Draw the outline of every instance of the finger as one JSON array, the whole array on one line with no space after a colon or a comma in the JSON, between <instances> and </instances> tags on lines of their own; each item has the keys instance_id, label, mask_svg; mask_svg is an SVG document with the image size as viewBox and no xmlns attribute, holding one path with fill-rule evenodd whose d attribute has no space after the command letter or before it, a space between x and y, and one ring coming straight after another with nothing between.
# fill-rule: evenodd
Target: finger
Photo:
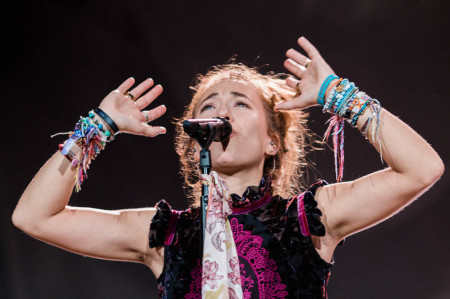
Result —
<instances>
[{"instance_id":1,"label":"finger","mask_svg":"<svg viewBox=\"0 0 450 299\"><path fill-rule=\"evenodd\" d=\"M292 101L287 101L279 104L274 107L274 109L275 111L284 110L298 109L299 107L299 105L297 101L291 100Z\"/></svg>"},{"instance_id":2,"label":"finger","mask_svg":"<svg viewBox=\"0 0 450 299\"><path fill-rule=\"evenodd\" d=\"M140 108L138 109L142 109L146 107L158 97L163 91L163 87L160 85L156 85L148 92L143 96L137 100L136 100L135 104Z\"/></svg>"},{"instance_id":3,"label":"finger","mask_svg":"<svg viewBox=\"0 0 450 299\"><path fill-rule=\"evenodd\" d=\"M286 80L286 84L290 87L294 89L296 89L298 83L299 85L300 81L301 80L298 80L292 77L288 77Z\"/></svg>"},{"instance_id":4,"label":"finger","mask_svg":"<svg viewBox=\"0 0 450 299\"><path fill-rule=\"evenodd\" d=\"M147 124L143 123L142 124L141 129L139 133L145 136L150 137L154 137L160 134L165 134L166 132L166 128L158 126L151 126Z\"/></svg>"},{"instance_id":5,"label":"finger","mask_svg":"<svg viewBox=\"0 0 450 299\"><path fill-rule=\"evenodd\" d=\"M290 72L296 76L296 77L301 78L304 72L305 68L302 66L298 64L293 60L289 58L290 59L285 60L284 65L285 68Z\"/></svg>"},{"instance_id":6,"label":"finger","mask_svg":"<svg viewBox=\"0 0 450 299\"><path fill-rule=\"evenodd\" d=\"M116 89L119 93L123 94L132 87L132 86L135 82L134 78L132 77L131 77L126 80Z\"/></svg>"},{"instance_id":7,"label":"finger","mask_svg":"<svg viewBox=\"0 0 450 299\"><path fill-rule=\"evenodd\" d=\"M147 79L133 89L134 90L128 91L132 94L135 99L137 99L147 90L154 84L154 81L150 78L148 79Z\"/></svg>"},{"instance_id":8,"label":"finger","mask_svg":"<svg viewBox=\"0 0 450 299\"><path fill-rule=\"evenodd\" d=\"M151 110L142 111L142 118L141 122L149 122L154 120L160 117L165 113L167 109L165 105L161 105ZM147 114L147 118L146 119L145 114ZM148 117L148 121L147 119Z\"/></svg>"},{"instance_id":9,"label":"finger","mask_svg":"<svg viewBox=\"0 0 450 299\"><path fill-rule=\"evenodd\" d=\"M293 49L289 49L286 53L286 56L291 59L295 61L296 63L300 65L305 66L307 62L310 62L311 60L302 54L297 51Z\"/></svg>"},{"instance_id":10,"label":"finger","mask_svg":"<svg viewBox=\"0 0 450 299\"><path fill-rule=\"evenodd\" d=\"M305 51L308 55L310 59L314 59L316 57L320 56L318 50L303 36L298 39L298 43Z\"/></svg>"}]
</instances>

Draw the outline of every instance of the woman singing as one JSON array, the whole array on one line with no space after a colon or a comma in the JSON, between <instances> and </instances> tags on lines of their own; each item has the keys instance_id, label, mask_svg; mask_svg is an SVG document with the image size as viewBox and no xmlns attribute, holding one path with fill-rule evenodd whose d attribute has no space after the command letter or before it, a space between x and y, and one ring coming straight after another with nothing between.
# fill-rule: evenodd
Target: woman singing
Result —
<instances>
[{"instance_id":1,"label":"woman singing","mask_svg":"<svg viewBox=\"0 0 450 299\"><path fill-rule=\"evenodd\" d=\"M154 137L165 133L165 129L147 124L165 113L165 105L149 110L143 110L162 93L162 87L149 79L134 87L134 79L128 79L102 101L99 107L80 119L70 137L41 169L26 189L19 201L12 217L14 225L33 237L75 253L102 259L138 262L147 265L158 279L160 298L327 298L327 286L336 246L349 236L387 219L415 200L439 179L444 169L442 161L430 145L405 123L382 108L382 102L370 97L349 80L337 76L307 39L302 37L297 41L308 57L293 49L288 50L284 66L293 76L284 79L272 74L262 74L241 64L231 64L214 67L207 74L198 77L192 101L177 124L176 150L179 155L187 193L191 203L190 208L184 211L173 210L167 202L161 201L153 208L129 209L113 211L68 206L74 186L79 189L90 163L118 132ZM322 180L308 187L303 183L308 141L312 138L306 127L306 115L303 110L316 104L331 116L327 135L334 139L337 183L329 184ZM361 131L380 154L389 167L352 181L342 182L343 166L343 133L344 121ZM222 117L230 122L233 130L229 139L223 142L213 142L211 146L212 173L200 177L198 166L200 146L183 132L181 123L186 119ZM202 183L210 188L204 247L200 248L200 214L198 201Z\"/></svg>"}]
</instances>

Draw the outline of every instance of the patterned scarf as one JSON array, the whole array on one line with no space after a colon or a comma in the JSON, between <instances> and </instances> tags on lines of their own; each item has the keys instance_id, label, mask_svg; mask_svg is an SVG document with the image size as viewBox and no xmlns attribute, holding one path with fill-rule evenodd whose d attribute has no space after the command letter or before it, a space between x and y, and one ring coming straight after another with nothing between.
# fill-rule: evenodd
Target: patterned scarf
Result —
<instances>
[{"instance_id":1,"label":"patterned scarf","mask_svg":"<svg viewBox=\"0 0 450 299\"><path fill-rule=\"evenodd\" d=\"M209 194L207 215L204 239L202 263L202 298L211 299L224 299L228 298L235 299L243 298L240 276L239 260L228 217L232 212L232 200L226 183L216 172L212 171L209 175L202 175L202 184L209 184Z\"/></svg>"}]
</instances>

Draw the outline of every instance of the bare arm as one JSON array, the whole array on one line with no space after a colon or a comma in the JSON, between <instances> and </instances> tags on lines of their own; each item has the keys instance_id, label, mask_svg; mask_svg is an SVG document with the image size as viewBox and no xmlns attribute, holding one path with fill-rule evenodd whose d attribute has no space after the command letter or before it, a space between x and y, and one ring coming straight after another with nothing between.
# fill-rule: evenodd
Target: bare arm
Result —
<instances>
[{"instance_id":1,"label":"bare arm","mask_svg":"<svg viewBox=\"0 0 450 299\"><path fill-rule=\"evenodd\" d=\"M407 125L399 119L383 109L381 113L381 119L379 130L383 158L389 167L385 169L372 173L356 180L327 186L318 191L317 198L324 213L323 221L326 226L329 235L338 240L374 225L392 216L421 195L437 181L443 173L444 165L438 155L427 142ZM380 147L377 139L369 134L369 140L378 151ZM370 113L368 110L358 122L359 129Z\"/></svg>"},{"instance_id":2,"label":"bare arm","mask_svg":"<svg viewBox=\"0 0 450 299\"><path fill-rule=\"evenodd\" d=\"M319 189L316 194L316 198L323 213L322 221L326 229L326 237L318 238L313 238L317 250L326 260L330 260L335 247L342 238L374 225L388 218L406 206L428 189L439 179L445 169L443 163L438 155L427 142L407 125L399 119L383 109L379 129L381 145L375 137L369 134L368 138L377 150L382 149L383 157L389 167L353 181L329 185ZM312 44L304 38L300 38L298 44L308 53L309 58L292 49L288 50L285 67L300 80L291 77L287 79L287 84L292 87L298 86L302 94L292 100L278 105L275 109L301 109L318 104L317 100L320 87L325 78L334 73ZM360 130L371 112L369 108L359 119L357 125ZM307 69L303 67L308 61L309 65Z\"/></svg>"},{"instance_id":3,"label":"bare arm","mask_svg":"<svg viewBox=\"0 0 450 299\"><path fill-rule=\"evenodd\" d=\"M30 183L21 197L12 216L13 224L30 235L36 238L69 251L88 256L105 259L139 262L148 265L157 276L162 269L160 253L157 249L150 249L148 245L148 238L150 223L155 212L154 208L133 209L109 211L87 208L79 208L67 206L74 186L75 170L61 153L57 152L45 164ZM137 117L141 117L140 109L146 106L161 93L162 88L157 86L135 103L131 102L129 98L124 96L122 92L128 90L135 80L129 79L103 101L100 107L112 117L120 129L132 133L152 137L164 132L161 128L155 128L141 123L141 119L133 119L133 112L119 106L123 103L138 111ZM147 80L132 91L137 97L153 85L153 81ZM165 108L161 106L149 111L151 121L165 112Z\"/></svg>"}]
</instances>

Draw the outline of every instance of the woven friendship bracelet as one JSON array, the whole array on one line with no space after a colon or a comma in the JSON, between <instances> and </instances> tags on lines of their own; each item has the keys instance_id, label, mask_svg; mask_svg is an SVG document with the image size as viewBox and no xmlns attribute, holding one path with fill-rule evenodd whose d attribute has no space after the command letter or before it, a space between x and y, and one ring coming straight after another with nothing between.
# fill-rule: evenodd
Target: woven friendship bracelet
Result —
<instances>
[{"instance_id":1,"label":"woven friendship bracelet","mask_svg":"<svg viewBox=\"0 0 450 299\"><path fill-rule=\"evenodd\" d=\"M341 78L341 79L334 75L329 75L322 84L318 96L318 103L323 106L323 112L329 112L332 116L327 122L329 125L324 135L326 141L331 134L333 136L333 140L335 164L336 179L338 183L343 179L344 165L344 127L345 119L351 125L356 127L359 117L370 107L373 112L364 123L361 132L367 136L369 128L370 127L372 131L372 136L377 139L380 144L380 154L382 157L381 144L378 132L380 121L380 115L381 107L378 101L370 97L363 92L359 91L358 87L347 79ZM339 80L331 84L334 79L339 79ZM326 101L323 100L326 94ZM374 119L374 124L371 123Z\"/></svg>"},{"instance_id":2,"label":"woven friendship bracelet","mask_svg":"<svg viewBox=\"0 0 450 299\"><path fill-rule=\"evenodd\" d=\"M90 111L88 117L80 117L80 118L72 132L60 133L55 135L68 134L70 138L58 146L61 152L71 163L71 167L76 167L75 176L75 191L78 192L81 188L81 184L87 177L87 171L90 164L105 147L106 143L114 140L114 135L99 121L102 119L110 126L112 130L118 131L116 124L100 109L96 108L94 111ZM75 144L79 146L81 151L76 155L72 150Z\"/></svg>"}]
</instances>

